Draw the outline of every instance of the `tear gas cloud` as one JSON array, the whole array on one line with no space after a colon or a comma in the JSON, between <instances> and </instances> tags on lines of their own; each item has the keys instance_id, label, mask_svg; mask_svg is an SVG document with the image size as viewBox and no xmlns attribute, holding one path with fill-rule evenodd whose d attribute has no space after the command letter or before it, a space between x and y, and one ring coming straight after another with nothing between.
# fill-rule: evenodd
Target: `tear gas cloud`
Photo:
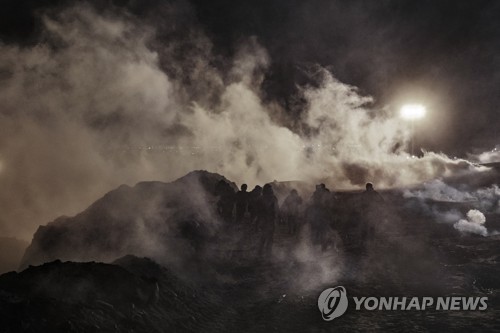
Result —
<instances>
[{"instance_id":1,"label":"tear gas cloud","mask_svg":"<svg viewBox=\"0 0 500 333\"><path fill-rule=\"evenodd\" d=\"M450 160L445 155L429 152L418 158L411 158L406 152L410 137L408 125L399 119L399 114L386 108L371 108L372 98L360 94L355 87L338 81L329 70L311 65L306 72L318 84L300 87L299 96L306 101L299 117L292 120L277 102L265 99L261 84L271 60L256 38L250 37L242 42L232 58L222 60L223 66L214 66L222 58L214 49L210 40L195 23L182 27L183 34L174 29L184 20L179 11L169 10L157 25L145 22L123 10L111 9L98 12L88 5L79 5L62 10L45 12L42 17L43 30L36 45L0 44L0 234L29 239L36 228L62 214L75 214L108 191L123 183L132 184L144 180L170 181L194 169L204 169L219 173L234 181L261 184L278 178L282 180L325 181L332 188L356 188L370 180L380 187L402 186L444 176L477 171L477 167L463 160Z\"/></svg>"},{"instance_id":2,"label":"tear gas cloud","mask_svg":"<svg viewBox=\"0 0 500 333\"><path fill-rule=\"evenodd\" d=\"M487 236L488 232L484 225L486 219L483 213L478 210L472 209L467 214L467 219L462 219L458 221L458 222L454 224L454 228L462 232L467 233L480 234L478 235Z\"/></svg>"},{"instance_id":3,"label":"tear gas cloud","mask_svg":"<svg viewBox=\"0 0 500 333\"><path fill-rule=\"evenodd\" d=\"M404 198L415 198L419 199L420 206L418 206L431 216L438 222L452 224L454 228L463 233L470 233L485 236L497 234L497 231L488 231L485 225L486 219L484 213L491 214L496 214L500 213L500 190L496 184L488 188L470 189L465 185L461 185L459 189L446 183L441 180L436 179L422 184L421 189L411 190L405 190L403 194ZM458 208L446 209L439 209L435 204L440 202L445 203L465 204L475 208L468 210L466 217Z\"/></svg>"},{"instance_id":4,"label":"tear gas cloud","mask_svg":"<svg viewBox=\"0 0 500 333\"><path fill-rule=\"evenodd\" d=\"M470 154L469 159L476 161L480 163L491 163L498 162L500 159L500 146L496 146L496 147L489 151L483 152L476 154Z\"/></svg>"}]
</instances>

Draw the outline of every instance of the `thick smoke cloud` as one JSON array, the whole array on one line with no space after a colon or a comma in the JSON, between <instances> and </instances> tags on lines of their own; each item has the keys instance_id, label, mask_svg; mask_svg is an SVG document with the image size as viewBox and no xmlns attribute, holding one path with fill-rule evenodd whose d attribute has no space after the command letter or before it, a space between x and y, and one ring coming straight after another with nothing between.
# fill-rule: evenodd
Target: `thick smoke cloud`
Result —
<instances>
[{"instance_id":1,"label":"thick smoke cloud","mask_svg":"<svg viewBox=\"0 0 500 333\"><path fill-rule=\"evenodd\" d=\"M467 214L467 219L462 219L453 225L455 229L456 229L464 233L478 234L482 236L488 236L488 230L484 226L486 219L483 213L479 211L474 209L475 210L470 210Z\"/></svg>"},{"instance_id":2,"label":"thick smoke cloud","mask_svg":"<svg viewBox=\"0 0 500 333\"><path fill-rule=\"evenodd\" d=\"M423 200L428 199L440 202L465 202L475 206L477 208L490 213L500 213L500 190L496 184L488 188L471 189L464 185L457 187L450 185L439 179L436 179L431 181L424 183L420 189L414 190L407 190L403 193L404 197L409 198L415 197Z\"/></svg>"},{"instance_id":3,"label":"thick smoke cloud","mask_svg":"<svg viewBox=\"0 0 500 333\"><path fill-rule=\"evenodd\" d=\"M422 184L421 189L409 190L405 190L403 194L404 198L415 198L419 200L419 209L421 209L434 218L437 222L450 224L456 229L463 233L471 233L485 236L497 234L497 231L488 231L485 225L486 219L485 214L496 214L500 213L500 190L496 184L488 188L471 189L464 185L457 187L447 184L441 180L437 179ZM464 205L474 208L468 210L467 214L464 215L459 208L443 209L438 207L441 203L441 206L452 205Z\"/></svg>"},{"instance_id":4,"label":"thick smoke cloud","mask_svg":"<svg viewBox=\"0 0 500 333\"><path fill-rule=\"evenodd\" d=\"M123 183L132 184L142 180L172 180L194 169L205 169L223 174L230 180L252 184L268 182L274 179L285 180L324 181L332 188L357 188L368 180L380 187L400 186L420 182L439 176L448 176L478 171L477 167L463 160L451 160L442 154L426 153L420 158L411 157L405 152L410 138L409 128L387 109L371 109L372 98L360 95L355 87L339 82L327 69L311 66L306 71L317 83L313 86L301 86L298 98L304 99L304 110L292 122L279 104L263 98L262 83L267 68L272 61L257 39L251 37L242 41L231 59L221 59L209 40L195 24L183 33L169 33L182 19L178 11L173 11L159 24L145 23L131 14L115 9L98 12L91 7L82 5L48 13L43 16L43 33L35 46L0 45L0 207L0 234L29 239L36 227L62 214L75 214L107 191Z\"/></svg>"}]
</instances>

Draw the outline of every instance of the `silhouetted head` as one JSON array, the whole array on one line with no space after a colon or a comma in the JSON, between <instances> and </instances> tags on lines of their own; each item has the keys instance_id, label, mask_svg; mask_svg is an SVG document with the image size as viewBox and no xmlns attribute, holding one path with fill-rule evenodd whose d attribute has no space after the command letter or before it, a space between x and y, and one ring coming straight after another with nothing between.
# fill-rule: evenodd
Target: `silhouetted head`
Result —
<instances>
[{"instance_id":1,"label":"silhouetted head","mask_svg":"<svg viewBox=\"0 0 500 333\"><path fill-rule=\"evenodd\" d=\"M326 185L323 183L321 183L320 186L321 189L326 189Z\"/></svg>"},{"instance_id":2,"label":"silhouetted head","mask_svg":"<svg viewBox=\"0 0 500 333\"><path fill-rule=\"evenodd\" d=\"M271 195L273 194L273 190L271 185L269 184L265 184L263 188L263 195Z\"/></svg>"},{"instance_id":3,"label":"silhouetted head","mask_svg":"<svg viewBox=\"0 0 500 333\"><path fill-rule=\"evenodd\" d=\"M262 187L260 185L256 185L252 191L252 193L254 193L260 195L262 192Z\"/></svg>"},{"instance_id":4,"label":"silhouetted head","mask_svg":"<svg viewBox=\"0 0 500 333\"><path fill-rule=\"evenodd\" d=\"M369 183L366 184L366 191L373 191L374 189L373 184L369 182Z\"/></svg>"},{"instance_id":5,"label":"silhouetted head","mask_svg":"<svg viewBox=\"0 0 500 333\"><path fill-rule=\"evenodd\" d=\"M294 195L298 195L298 194L297 190L293 189L290 191L290 194Z\"/></svg>"},{"instance_id":6,"label":"silhouetted head","mask_svg":"<svg viewBox=\"0 0 500 333\"><path fill-rule=\"evenodd\" d=\"M247 188L247 184L242 184L241 186L241 190L245 192L246 192Z\"/></svg>"}]
</instances>

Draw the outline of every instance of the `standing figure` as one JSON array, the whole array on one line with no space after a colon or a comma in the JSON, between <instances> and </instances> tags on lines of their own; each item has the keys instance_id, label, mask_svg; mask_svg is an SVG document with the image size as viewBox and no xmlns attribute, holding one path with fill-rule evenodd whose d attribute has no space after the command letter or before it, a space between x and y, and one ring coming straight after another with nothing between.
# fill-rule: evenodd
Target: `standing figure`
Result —
<instances>
[{"instance_id":1,"label":"standing figure","mask_svg":"<svg viewBox=\"0 0 500 333\"><path fill-rule=\"evenodd\" d=\"M235 222L238 223L242 223L244 217L248 207L249 192L247 192L247 184L242 184L241 189L241 190L236 193L235 200Z\"/></svg>"},{"instance_id":2,"label":"standing figure","mask_svg":"<svg viewBox=\"0 0 500 333\"><path fill-rule=\"evenodd\" d=\"M367 250L366 249L367 242L372 241L375 236L376 227L378 222L384 219L385 207L385 201L381 195L375 190L372 183L366 183L366 190L362 193L361 208L361 228L360 233L363 250Z\"/></svg>"},{"instance_id":3,"label":"standing figure","mask_svg":"<svg viewBox=\"0 0 500 333\"><path fill-rule=\"evenodd\" d=\"M260 198L262 194L262 187L258 185L256 185L254 189L249 193L248 202L248 210L250 217L250 223L256 223L258 210L258 204L260 200Z\"/></svg>"},{"instance_id":4,"label":"standing figure","mask_svg":"<svg viewBox=\"0 0 500 333\"><path fill-rule=\"evenodd\" d=\"M285 199L280 210L284 220L288 228L288 233L292 235L296 233L298 229L300 209L303 200L298 194L298 193L295 189L291 189L290 193Z\"/></svg>"},{"instance_id":5,"label":"standing figure","mask_svg":"<svg viewBox=\"0 0 500 333\"><path fill-rule=\"evenodd\" d=\"M306 211L306 219L310 226L312 244L317 245L321 245L322 250L325 250L331 242L332 232L331 227L332 217L331 204L332 197L331 193L323 183L319 185L316 185L316 189L312 196L308 207Z\"/></svg>"},{"instance_id":6,"label":"standing figure","mask_svg":"<svg viewBox=\"0 0 500 333\"><path fill-rule=\"evenodd\" d=\"M258 201L257 224L257 228L260 234L259 240L258 253L260 256L264 255L269 255L272 253L272 249L276 218L278 214L278 201L270 184L266 184L263 188L262 195Z\"/></svg>"}]
</instances>

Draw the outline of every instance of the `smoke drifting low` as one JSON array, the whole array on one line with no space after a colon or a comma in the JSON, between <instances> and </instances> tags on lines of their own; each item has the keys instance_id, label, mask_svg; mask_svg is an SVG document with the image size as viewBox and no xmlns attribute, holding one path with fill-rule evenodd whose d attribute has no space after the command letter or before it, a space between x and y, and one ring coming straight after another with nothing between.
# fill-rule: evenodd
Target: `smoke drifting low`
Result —
<instances>
[{"instance_id":1,"label":"smoke drifting low","mask_svg":"<svg viewBox=\"0 0 500 333\"><path fill-rule=\"evenodd\" d=\"M488 231L485 225L486 219L485 214L500 214L500 191L497 185L488 188L470 189L462 185L461 189L447 184L441 180L433 180L423 184L421 189L417 190L406 190L403 194L405 198L416 198L420 200L420 207L439 222L444 223L452 224L454 228L463 233L470 233L484 236L497 235L498 231ZM470 207L475 207L471 209L464 215L458 208L446 209L439 209L435 203L454 204L465 204Z\"/></svg>"},{"instance_id":2,"label":"smoke drifting low","mask_svg":"<svg viewBox=\"0 0 500 333\"><path fill-rule=\"evenodd\" d=\"M489 151L482 152L476 155L471 155L468 157L472 160L477 161L480 163L494 163L499 161L500 159L500 146L496 146L496 147Z\"/></svg>"},{"instance_id":3,"label":"smoke drifting low","mask_svg":"<svg viewBox=\"0 0 500 333\"><path fill-rule=\"evenodd\" d=\"M46 12L42 18L43 30L39 41L35 46L0 45L0 207L0 234L29 239L36 227L62 214L74 214L111 189L123 183L132 184L142 180L172 180L194 169L205 169L222 174L229 179L250 184L263 183L278 178L282 180L325 181L331 188L356 188L368 180L380 187L392 187L416 183L442 176L449 176L480 170L464 160L451 160L442 154L426 153L420 158L412 158L406 152L410 137L409 128L390 109L370 109L372 98L360 95L355 87L339 82L327 69L311 66L307 74L317 83L313 86L301 86L298 98L305 101L299 117L293 118L277 103L266 98L261 84L272 59L252 36L241 42L231 60L222 58L196 24L183 23L181 33L177 26L182 23L184 12L168 7L161 22L147 23L127 12L114 8L98 12L90 6L81 5L54 12Z\"/></svg>"},{"instance_id":4,"label":"smoke drifting low","mask_svg":"<svg viewBox=\"0 0 500 333\"><path fill-rule=\"evenodd\" d=\"M483 236L487 236L488 232L484 225L486 221L484 214L479 211L474 209L475 210L470 210L467 214L467 219L462 219L458 221L458 222L454 224L454 228L460 231L465 233L469 233L478 234Z\"/></svg>"}]
</instances>

